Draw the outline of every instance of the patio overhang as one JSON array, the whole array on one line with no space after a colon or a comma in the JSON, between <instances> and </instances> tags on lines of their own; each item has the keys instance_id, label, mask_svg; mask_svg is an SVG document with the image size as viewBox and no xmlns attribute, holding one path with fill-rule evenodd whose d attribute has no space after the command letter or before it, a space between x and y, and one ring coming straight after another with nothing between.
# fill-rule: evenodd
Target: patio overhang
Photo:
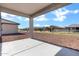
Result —
<instances>
[{"instance_id":1,"label":"patio overhang","mask_svg":"<svg viewBox=\"0 0 79 59\"><path fill-rule=\"evenodd\" d=\"M70 3L1 3L0 6L0 11L3 12L4 12L17 15L25 17L28 17L30 19L29 24L29 28L30 36L32 39L33 33L33 18L41 15L46 13L50 11L52 11L67 5L72 4Z\"/></svg>"},{"instance_id":2,"label":"patio overhang","mask_svg":"<svg viewBox=\"0 0 79 59\"><path fill-rule=\"evenodd\" d=\"M0 5L0 9L2 12L6 12L12 14L23 16L27 17L32 16L32 17L36 17L43 14L53 10L55 10L62 7L70 4L71 3L1 3Z\"/></svg>"}]
</instances>

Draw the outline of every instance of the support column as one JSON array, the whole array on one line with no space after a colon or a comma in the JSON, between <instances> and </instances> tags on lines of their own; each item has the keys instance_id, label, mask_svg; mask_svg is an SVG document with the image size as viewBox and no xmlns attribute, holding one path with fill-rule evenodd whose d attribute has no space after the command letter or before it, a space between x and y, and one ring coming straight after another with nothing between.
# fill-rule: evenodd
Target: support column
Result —
<instances>
[{"instance_id":1,"label":"support column","mask_svg":"<svg viewBox=\"0 0 79 59\"><path fill-rule=\"evenodd\" d=\"M33 24L33 17L29 17L29 30L30 38L33 38L33 29L34 31Z\"/></svg>"},{"instance_id":2,"label":"support column","mask_svg":"<svg viewBox=\"0 0 79 59\"><path fill-rule=\"evenodd\" d=\"M1 19L1 11L0 13L0 43L2 43L2 30Z\"/></svg>"},{"instance_id":3,"label":"support column","mask_svg":"<svg viewBox=\"0 0 79 59\"><path fill-rule=\"evenodd\" d=\"M1 19L1 10L0 12L0 57L2 54L2 30Z\"/></svg>"}]
</instances>

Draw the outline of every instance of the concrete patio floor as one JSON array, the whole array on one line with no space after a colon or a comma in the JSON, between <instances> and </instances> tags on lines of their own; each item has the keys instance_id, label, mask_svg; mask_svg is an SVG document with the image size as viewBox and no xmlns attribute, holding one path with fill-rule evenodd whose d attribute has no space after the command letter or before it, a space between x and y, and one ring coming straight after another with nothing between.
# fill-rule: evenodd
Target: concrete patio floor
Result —
<instances>
[{"instance_id":1,"label":"concrete patio floor","mask_svg":"<svg viewBox=\"0 0 79 59\"><path fill-rule=\"evenodd\" d=\"M54 55L59 56L63 56L67 55L66 56L68 55L73 56L71 55L75 56L78 56L79 54L79 52L77 51L72 50L67 48L61 47L54 45L43 42L32 39L28 38L26 39L19 40L8 42L6 42L2 43L2 56L56 56Z\"/></svg>"}]
</instances>

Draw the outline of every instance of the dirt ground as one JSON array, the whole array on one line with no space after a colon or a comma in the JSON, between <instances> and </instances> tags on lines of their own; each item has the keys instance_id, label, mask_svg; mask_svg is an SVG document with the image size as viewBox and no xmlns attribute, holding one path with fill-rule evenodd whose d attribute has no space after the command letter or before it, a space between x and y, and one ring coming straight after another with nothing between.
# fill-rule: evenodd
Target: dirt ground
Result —
<instances>
[{"instance_id":1,"label":"dirt ground","mask_svg":"<svg viewBox=\"0 0 79 59\"><path fill-rule=\"evenodd\" d=\"M79 50L79 36L77 35L78 36L68 35L63 35L55 34L51 34L47 33L49 34L43 33L34 33L33 38L47 42L61 46L67 47Z\"/></svg>"},{"instance_id":2,"label":"dirt ground","mask_svg":"<svg viewBox=\"0 0 79 59\"><path fill-rule=\"evenodd\" d=\"M78 50L79 50L79 36L77 35L78 36L68 35L64 35L56 34L52 34L46 33L48 34L44 33L36 33L36 31L33 35L33 38L39 40L47 42L52 44L56 44L57 45L66 47L71 48ZM5 42L11 41L18 40L26 38L29 38L29 33L20 33L22 34L17 34L7 35L3 35L2 37L2 41Z\"/></svg>"},{"instance_id":3,"label":"dirt ground","mask_svg":"<svg viewBox=\"0 0 79 59\"><path fill-rule=\"evenodd\" d=\"M19 40L27 38L29 38L29 37L28 33L18 33L16 34L12 34L2 35L2 42L7 42L12 41Z\"/></svg>"}]
</instances>

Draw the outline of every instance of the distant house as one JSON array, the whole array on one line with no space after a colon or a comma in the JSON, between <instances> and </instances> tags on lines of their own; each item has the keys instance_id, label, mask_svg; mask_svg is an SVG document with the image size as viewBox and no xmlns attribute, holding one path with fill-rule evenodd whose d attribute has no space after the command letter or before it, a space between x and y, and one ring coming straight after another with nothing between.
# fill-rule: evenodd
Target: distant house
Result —
<instances>
[{"instance_id":1,"label":"distant house","mask_svg":"<svg viewBox=\"0 0 79 59\"><path fill-rule=\"evenodd\" d=\"M65 29L65 28L57 26L55 26L51 25L53 26L43 27L35 27L34 30L37 31L46 31L53 32L64 31Z\"/></svg>"},{"instance_id":2,"label":"distant house","mask_svg":"<svg viewBox=\"0 0 79 59\"><path fill-rule=\"evenodd\" d=\"M79 32L79 24L72 24L68 26L67 25L66 29L71 32Z\"/></svg>"},{"instance_id":3,"label":"distant house","mask_svg":"<svg viewBox=\"0 0 79 59\"><path fill-rule=\"evenodd\" d=\"M3 19L1 19L2 27L2 34L9 34L18 33L18 26L19 24L15 22Z\"/></svg>"},{"instance_id":4,"label":"distant house","mask_svg":"<svg viewBox=\"0 0 79 59\"><path fill-rule=\"evenodd\" d=\"M34 31L43 31L44 28L42 27L34 27Z\"/></svg>"},{"instance_id":5,"label":"distant house","mask_svg":"<svg viewBox=\"0 0 79 59\"><path fill-rule=\"evenodd\" d=\"M52 25L47 27L35 27L34 30L37 31L43 31L56 32L79 32L79 24L72 24L66 27L61 27Z\"/></svg>"},{"instance_id":6,"label":"distant house","mask_svg":"<svg viewBox=\"0 0 79 59\"><path fill-rule=\"evenodd\" d=\"M56 32L60 32L65 30L65 28L57 26L52 25L50 26L45 28L45 31Z\"/></svg>"}]
</instances>

